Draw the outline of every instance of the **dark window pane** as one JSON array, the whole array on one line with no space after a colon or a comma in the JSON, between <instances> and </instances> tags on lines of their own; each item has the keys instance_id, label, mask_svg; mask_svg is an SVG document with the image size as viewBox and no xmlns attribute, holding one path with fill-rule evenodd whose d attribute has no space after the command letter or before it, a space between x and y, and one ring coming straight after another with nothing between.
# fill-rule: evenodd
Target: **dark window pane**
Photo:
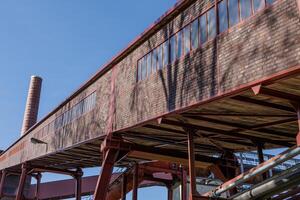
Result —
<instances>
[{"instance_id":1,"label":"dark window pane","mask_svg":"<svg viewBox=\"0 0 300 200\"><path fill-rule=\"evenodd\" d=\"M208 38L212 38L216 36L216 19L215 8L213 8L209 10L207 14L208 22Z\"/></svg>"},{"instance_id":2,"label":"dark window pane","mask_svg":"<svg viewBox=\"0 0 300 200\"><path fill-rule=\"evenodd\" d=\"M181 57L183 52L183 47L182 36L182 34L183 36L182 31L180 31L176 34L177 36L177 56L176 54L177 58Z\"/></svg>"},{"instance_id":3,"label":"dark window pane","mask_svg":"<svg viewBox=\"0 0 300 200\"><path fill-rule=\"evenodd\" d=\"M265 1L263 0L253 0L254 12L255 12L264 8L265 6Z\"/></svg>"},{"instance_id":4,"label":"dark window pane","mask_svg":"<svg viewBox=\"0 0 300 200\"><path fill-rule=\"evenodd\" d=\"M227 0L229 1L228 3L229 19L229 26L231 27L238 23L239 21L239 13L238 4L238 0Z\"/></svg>"},{"instance_id":5,"label":"dark window pane","mask_svg":"<svg viewBox=\"0 0 300 200\"><path fill-rule=\"evenodd\" d=\"M224 0L218 4L219 14L219 31L222 32L228 29L228 22L227 5L227 0Z\"/></svg>"},{"instance_id":6,"label":"dark window pane","mask_svg":"<svg viewBox=\"0 0 300 200\"><path fill-rule=\"evenodd\" d=\"M266 0L267 5L273 4L275 1L276 0Z\"/></svg>"},{"instance_id":7,"label":"dark window pane","mask_svg":"<svg viewBox=\"0 0 300 200\"><path fill-rule=\"evenodd\" d=\"M141 77L142 73L142 64L141 60L142 62L141 58L138 62L138 78L137 76L138 80L141 80L142 78L141 79L142 75Z\"/></svg>"},{"instance_id":8,"label":"dark window pane","mask_svg":"<svg viewBox=\"0 0 300 200\"><path fill-rule=\"evenodd\" d=\"M172 36L174 37L171 37L170 42L170 59L171 63L175 61L176 59L176 35Z\"/></svg>"},{"instance_id":9,"label":"dark window pane","mask_svg":"<svg viewBox=\"0 0 300 200\"><path fill-rule=\"evenodd\" d=\"M147 72L146 57L145 55L142 59L142 77L140 78L145 79L146 78Z\"/></svg>"},{"instance_id":10,"label":"dark window pane","mask_svg":"<svg viewBox=\"0 0 300 200\"><path fill-rule=\"evenodd\" d=\"M155 71L156 71L157 65L157 52L155 48L152 53L152 70Z\"/></svg>"},{"instance_id":11,"label":"dark window pane","mask_svg":"<svg viewBox=\"0 0 300 200\"><path fill-rule=\"evenodd\" d=\"M157 55L158 61L157 59L158 64L157 62L157 67L158 69L162 69L163 65L163 59L162 55L163 57L162 52L162 45L160 45L157 49Z\"/></svg>"},{"instance_id":12,"label":"dark window pane","mask_svg":"<svg viewBox=\"0 0 300 200\"><path fill-rule=\"evenodd\" d=\"M169 61L169 48L168 43L169 45L168 41L167 41L163 43L163 66L164 66L168 65Z\"/></svg>"},{"instance_id":13,"label":"dark window pane","mask_svg":"<svg viewBox=\"0 0 300 200\"><path fill-rule=\"evenodd\" d=\"M151 51L147 56L147 72L149 76L151 73ZM155 71L153 68L153 73Z\"/></svg>"},{"instance_id":14,"label":"dark window pane","mask_svg":"<svg viewBox=\"0 0 300 200\"><path fill-rule=\"evenodd\" d=\"M201 33L200 38L201 44L205 43L207 40L207 25L206 14L205 14L201 16L200 19L200 35Z\"/></svg>"},{"instance_id":15,"label":"dark window pane","mask_svg":"<svg viewBox=\"0 0 300 200\"><path fill-rule=\"evenodd\" d=\"M191 28L190 30L190 25L189 25L185 27L183 31L184 37L184 54L186 54L190 52L190 37L191 31L190 33Z\"/></svg>"},{"instance_id":16,"label":"dark window pane","mask_svg":"<svg viewBox=\"0 0 300 200\"><path fill-rule=\"evenodd\" d=\"M196 20L193 22L192 21L191 28L191 37L192 49L197 49L199 44L199 30L198 19Z\"/></svg>"},{"instance_id":17,"label":"dark window pane","mask_svg":"<svg viewBox=\"0 0 300 200\"><path fill-rule=\"evenodd\" d=\"M242 20L247 18L251 16L251 0L240 0L240 6L241 14L241 18Z\"/></svg>"}]
</instances>

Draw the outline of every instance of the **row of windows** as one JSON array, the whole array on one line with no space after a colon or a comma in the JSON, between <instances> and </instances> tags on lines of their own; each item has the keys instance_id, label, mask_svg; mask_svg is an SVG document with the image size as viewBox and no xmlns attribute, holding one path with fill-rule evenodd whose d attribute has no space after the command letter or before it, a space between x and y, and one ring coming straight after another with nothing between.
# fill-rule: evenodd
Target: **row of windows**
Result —
<instances>
[{"instance_id":1,"label":"row of windows","mask_svg":"<svg viewBox=\"0 0 300 200\"><path fill-rule=\"evenodd\" d=\"M216 20L217 18L215 6L213 7L192 22L163 43L138 60L137 80L144 80L146 77L167 65L174 62L182 56L188 54L192 50L196 49L207 41L217 36ZM223 0L218 3L219 33L226 31L228 28L233 26L249 17L256 12L262 9L267 5L271 4L276 0Z\"/></svg>"},{"instance_id":2,"label":"row of windows","mask_svg":"<svg viewBox=\"0 0 300 200\"><path fill-rule=\"evenodd\" d=\"M95 107L96 103L96 94L95 92L93 93L84 99L82 100L70 109L58 117L54 120L54 128L55 130L60 128L70 123L74 120L77 119L86 113L90 111Z\"/></svg>"},{"instance_id":3,"label":"row of windows","mask_svg":"<svg viewBox=\"0 0 300 200\"><path fill-rule=\"evenodd\" d=\"M95 92L90 95L84 99L82 100L77 104L72 107L72 108L65 112L47 125L40 130L38 134L40 138L41 138L49 133L53 133L53 132L79 118L90 111L95 107L96 103L96 94Z\"/></svg>"}]
</instances>

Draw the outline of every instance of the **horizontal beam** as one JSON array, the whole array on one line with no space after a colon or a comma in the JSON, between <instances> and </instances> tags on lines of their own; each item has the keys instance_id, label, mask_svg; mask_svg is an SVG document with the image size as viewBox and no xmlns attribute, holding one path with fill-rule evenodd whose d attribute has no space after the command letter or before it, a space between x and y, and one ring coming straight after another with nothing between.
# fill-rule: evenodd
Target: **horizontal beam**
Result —
<instances>
[{"instance_id":1,"label":"horizontal beam","mask_svg":"<svg viewBox=\"0 0 300 200\"><path fill-rule=\"evenodd\" d=\"M266 95L272 97L281 99L291 101L300 102L300 96L293 94L280 91L264 87L262 85L259 85L252 87L252 89L255 95L260 95L258 94Z\"/></svg>"},{"instance_id":2,"label":"horizontal beam","mask_svg":"<svg viewBox=\"0 0 300 200\"><path fill-rule=\"evenodd\" d=\"M273 103L263 101L247 97L238 95L238 96L231 97L231 99L245 103L252 104L265 107L274 109L288 112L293 113L295 113L295 110L293 108L286 106Z\"/></svg>"},{"instance_id":3,"label":"horizontal beam","mask_svg":"<svg viewBox=\"0 0 300 200\"><path fill-rule=\"evenodd\" d=\"M269 139L271 138L265 138L247 135L245 134L237 133L230 131L226 131L219 129L201 126L199 125L182 123L182 122L165 119L164 118L163 123L166 124L176 126L184 128L193 128L200 131L200 130L210 132L228 136L233 137L248 139L254 141L259 141L277 145L287 147L291 147L294 145L287 142L285 142Z\"/></svg>"}]
</instances>

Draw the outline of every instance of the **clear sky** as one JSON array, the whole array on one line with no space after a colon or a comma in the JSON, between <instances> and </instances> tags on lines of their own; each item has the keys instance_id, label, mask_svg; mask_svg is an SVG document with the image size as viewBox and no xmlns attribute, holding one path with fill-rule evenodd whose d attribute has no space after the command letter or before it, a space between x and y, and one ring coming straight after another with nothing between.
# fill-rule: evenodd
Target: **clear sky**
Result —
<instances>
[{"instance_id":1,"label":"clear sky","mask_svg":"<svg viewBox=\"0 0 300 200\"><path fill-rule=\"evenodd\" d=\"M119 0L113 1L93 0L0 0L0 67L1 71L0 88L0 149L5 149L19 137L22 121L30 76L34 74L44 78L40 107L39 120L43 117L75 90L104 64L108 61L166 11L175 4L177 0ZM153 192L143 190L145 194L143 199L165 199L164 190L156 188Z\"/></svg>"}]
</instances>

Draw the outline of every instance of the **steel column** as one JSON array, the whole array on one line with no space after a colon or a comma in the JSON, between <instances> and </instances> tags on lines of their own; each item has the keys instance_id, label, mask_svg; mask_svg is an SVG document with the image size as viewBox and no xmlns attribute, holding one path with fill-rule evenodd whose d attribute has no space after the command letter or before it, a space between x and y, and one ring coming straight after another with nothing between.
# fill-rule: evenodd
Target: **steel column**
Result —
<instances>
[{"instance_id":1,"label":"steel column","mask_svg":"<svg viewBox=\"0 0 300 200\"><path fill-rule=\"evenodd\" d=\"M296 106L297 115L298 119L298 125L299 131L297 135L296 142L297 140L297 146L300 146L300 106L299 102Z\"/></svg>"},{"instance_id":2,"label":"steel column","mask_svg":"<svg viewBox=\"0 0 300 200\"><path fill-rule=\"evenodd\" d=\"M121 200L126 200L127 188L127 175L125 174L123 174L122 187Z\"/></svg>"},{"instance_id":3,"label":"steel column","mask_svg":"<svg viewBox=\"0 0 300 200\"><path fill-rule=\"evenodd\" d=\"M181 200L187 200L187 174L185 170L184 171L183 167L181 167Z\"/></svg>"},{"instance_id":4,"label":"steel column","mask_svg":"<svg viewBox=\"0 0 300 200\"><path fill-rule=\"evenodd\" d=\"M102 168L95 190L94 196L94 200L106 200L107 191L109 186L110 181L112 174L114 164L117 158L118 154L119 151L115 149L108 149L104 155L103 163L102 164Z\"/></svg>"},{"instance_id":5,"label":"steel column","mask_svg":"<svg viewBox=\"0 0 300 200\"><path fill-rule=\"evenodd\" d=\"M76 172L75 178L76 180L75 192L75 196L76 200L81 200L82 184L82 179L83 173L81 169L79 167Z\"/></svg>"},{"instance_id":6,"label":"steel column","mask_svg":"<svg viewBox=\"0 0 300 200\"><path fill-rule=\"evenodd\" d=\"M24 188L27 175L28 167L26 164L22 164L22 170L19 181L18 187L17 189L16 200L22 200L24 199L23 194L23 192Z\"/></svg>"},{"instance_id":7,"label":"steel column","mask_svg":"<svg viewBox=\"0 0 300 200\"><path fill-rule=\"evenodd\" d=\"M133 182L133 187L132 196L132 200L137 200L138 198L138 193L139 177L139 166L137 163L134 168L134 172L133 175L134 173Z\"/></svg>"},{"instance_id":8,"label":"steel column","mask_svg":"<svg viewBox=\"0 0 300 200\"><path fill-rule=\"evenodd\" d=\"M194 143L194 134L196 131L192 129L188 129L190 130L187 130L188 136L188 145L189 163L189 172L190 184L189 199L192 200L193 198L193 196L197 195L196 185L196 181L195 164L195 160Z\"/></svg>"},{"instance_id":9,"label":"steel column","mask_svg":"<svg viewBox=\"0 0 300 200\"><path fill-rule=\"evenodd\" d=\"M169 185L167 186L168 194L167 192L168 196L168 200L173 200L173 190L171 185Z\"/></svg>"},{"instance_id":10,"label":"steel column","mask_svg":"<svg viewBox=\"0 0 300 200\"><path fill-rule=\"evenodd\" d=\"M37 180L36 187L35 196L35 200L39 200L40 186L42 176L40 172L38 174L37 172L36 179Z\"/></svg>"},{"instance_id":11,"label":"steel column","mask_svg":"<svg viewBox=\"0 0 300 200\"><path fill-rule=\"evenodd\" d=\"M264 163L263 147L263 144L259 142L257 142L257 151L259 163L260 164ZM264 174L263 172L262 177L264 181L267 177L267 174L265 173Z\"/></svg>"},{"instance_id":12,"label":"steel column","mask_svg":"<svg viewBox=\"0 0 300 200\"><path fill-rule=\"evenodd\" d=\"M6 177L7 173L6 170L2 170L1 173L0 189L0 199L1 199L3 195L3 191Z\"/></svg>"}]
</instances>

